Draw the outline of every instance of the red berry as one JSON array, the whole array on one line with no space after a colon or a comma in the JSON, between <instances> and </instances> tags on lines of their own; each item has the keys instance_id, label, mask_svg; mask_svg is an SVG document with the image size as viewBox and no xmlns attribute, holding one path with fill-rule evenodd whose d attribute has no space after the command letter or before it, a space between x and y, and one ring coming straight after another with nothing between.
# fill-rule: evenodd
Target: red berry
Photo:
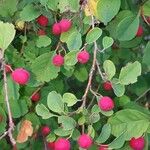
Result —
<instances>
[{"instance_id":1,"label":"red berry","mask_svg":"<svg viewBox=\"0 0 150 150\"><path fill-rule=\"evenodd\" d=\"M69 140L63 138L59 138L55 143L55 150L70 150L70 146L71 148Z\"/></svg>"},{"instance_id":2,"label":"red berry","mask_svg":"<svg viewBox=\"0 0 150 150\"><path fill-rule=\"evenodd\" d=\"M47 146L50 150L54 150L55 148L55 142L49 142L48 141Z\"/></svg>"},{"instance_id":3,"label":"red berry","mask_svg":"<svg viewBox=\"0 0 150 150\"><path fill-rule=\"evenodd\" d=\"M72 22L70 20L66 19L62 19L59 24L61 29L61 32L67 32L71 27L72 26Z\"/></svg>"},{"instance_id":4,"label":"red berry","mask_svg":"<svg viewBox=\"0 0 150 150\"><path fill-rule=\"evenodd\" d=\"M98 103L99 106L101 110L105 111L109 111L113 109L114 107L114 103L112 99L109 97L105 96L101 98L100 99Z\"/></svg>"},{"instance_id":5,"label":"red berry","mask_svg":"<svg viewBox=\"0 0 150 150\"><path fill-rule=\"evenodd\" d=\"M52 33L55 35L60 35L61 34L61 30L60 25L59 23L55 23L54 25L53 23L52 29Z\"/></svg>"},{"instance_id":6,"label":"red berry","mask_svg":"<svg viewBox=\"0 0 150 150\"><path fill-rule=\"evenodd\" d=\"M51 131L49 127L48 126L44 126L41 128L41 132L43 136L47 136L50 132Z\"/></svg>"},{"instance_id":7,"label":"red berry","mask_svg":"<svg viewBox=\"0 0 150 150\"><path fill-rule=\"evenodd\" d=\"M135 138L134 137L130 140L130 144L129 142L131 148L134 150L143 150L145 145L145 141L143 137Z\"/></svg>"},{"instance_id":8,"label":"red berry","mask_svg":"<svg viewBox=\"0 0 150 150\"><path fill-rule=\"evenodd\" d=\"M35 102L39 101L41 96L40 97L40 93L36 92L38 93L33 94L31 98L32 101Z\"/></svg>"},{"instance_id":9,"label":"red berry","mask_svg":"<svg viewBox=\"0 0 150 150\"><path fill-rule=\"evenodd\" d=\"M44 26L44 27L48 25L48 18L46 16L42 15L37 18L37 22L39 25Z\"/></svg>"},{"instance_id":10,"label":"red berry","mask_svg":"<svg viewBox=\"0 0 150 150\"><path fill-rule=\"evenodd\" d=\"M5 65L5 69L6 73L11 73L12 72L11 67L11 65L7 64L9 65Z\"/></svg>"},{"instance_id":11,"label":"red berry","mask_svg":"<svg viewBox=\"0 0 150 150\"><path fill-rule=\"evenodd\" d=\"M39 29L37 34L40 36L45 35L46 35L46 34L45 30L41 29Z\"/></svg>"},{"instance_id":12,"label":"red berry","mask_svg":"<svg viewBox=\"0 0 150 150\"><path fill-rule=\"evenodd\" d=\"M108 145L100 145L99 150L108 150Z\"/></svg>"},{"instance_id":13,"label":"red berry","mask_svg":"<svg viewBox=\"0 0 150 150\"><path fill-rule=\"evenodd\" d=\"M86 134L82 134L82 136L81 134L78 140L78 145L82 148L86 149L90 148L92 144L92 140L90 136Z\"/></svg>"},{"instance_id":14,"label":"red berry","mask_svg":"<svg viewBox=\"0 0 150 150\"><path fill-rule=\"evenodd\" d=\"M112 85L111 82L107 81L108 82L104 82L103 85L104 90L109 91L113 90L112 89Z\"/></svg>"},{"instance_id":15,"label":"red berry","mask_svg":"<svg viewBox=\"0 0 150 150\"><path fill-rule=\"evenodd\" d=\"M52 60L52 62L55 66L59 67L63 65L64 63L64 57L63 57L59 54L57 55L55 55Z\"/></svg>"},{"instance_id":16,"label":"red berry","mask_svg":"<svg viewBox=\"0 0 150 150\"><path fill-rule=\"evenodd\" d=\"M143 35L143 27L141 26L140 25L137 31L136 36L139 37Z\"/></svg>"},{"instance_id":17,"label":"red berry","mask_svg":"<svg viewBox=\"0 0 150 150\"><path fill-rule=\"evenodd\" d=\"M30 76L30 75L28 71L22 68L17 68L19 69L15 69L12 73L11 76L14 81L19 84L23 85L27 84L28 80L29 82Z\"/></svg>"},{"instance_id":18,"label":"red berry","mask_svg":"<svg viewBox=\"0 0 150 150\"><path fill-rule=\"evenodd\" d=\"M81 62L79 63L83 64L87 63L90 58L90 57L89 53L85 50L82 51L77 54L77 58L78 62Z\"/></svg>"}]
</instances>

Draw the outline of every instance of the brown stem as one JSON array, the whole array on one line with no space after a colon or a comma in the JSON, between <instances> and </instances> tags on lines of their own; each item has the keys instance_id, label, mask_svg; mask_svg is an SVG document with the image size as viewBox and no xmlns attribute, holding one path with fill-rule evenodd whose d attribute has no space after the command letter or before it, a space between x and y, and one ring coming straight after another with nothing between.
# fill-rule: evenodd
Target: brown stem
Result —
<instances>
[{"instance_id":1,"label":"brown stem","mask_svg":"<svg viewBox=\"0 0 150 150\"><path fill-rule=\"evenodd\" d=\"M3 71L4 85L4 90L5 98L5 102L7 107L8 113L9 124L8 135L10 138L10 140L13 146L16 145L16 142L14 138L13 137L12 132L14 129L14 122L13 122L11 110L9 102L8 93L7 79L5 67L5 62L3 59L3 65L2 63Z\"/></svg>"}]
</instances>

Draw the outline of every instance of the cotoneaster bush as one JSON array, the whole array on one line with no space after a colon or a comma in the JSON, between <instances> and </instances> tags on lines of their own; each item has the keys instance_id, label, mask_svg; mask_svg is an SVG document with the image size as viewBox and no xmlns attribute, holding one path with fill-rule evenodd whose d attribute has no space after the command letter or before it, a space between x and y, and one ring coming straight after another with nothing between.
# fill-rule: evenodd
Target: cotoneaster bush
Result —
<instances>
[{"instance_id":1,"label":"cotoneaster bush","mask_svg":"<svg viewBox=\"0 0 150 150\"><path fill-rule=\"evenodd\" d=\"M137 0L54 0L1 0L0 3L0 100L0 149L7 150L78 150L150 150L150 92L150 29L150 0L143 1Z\"/></svg>"}]
</instances>

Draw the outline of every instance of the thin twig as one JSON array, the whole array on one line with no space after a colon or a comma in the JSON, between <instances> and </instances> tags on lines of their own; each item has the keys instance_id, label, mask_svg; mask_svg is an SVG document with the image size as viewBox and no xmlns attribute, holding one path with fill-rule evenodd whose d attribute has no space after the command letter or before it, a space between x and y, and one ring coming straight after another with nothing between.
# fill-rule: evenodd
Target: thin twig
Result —
<instances>
[{"instance_id":1,"label":"thin twig","mask_svg":"<svg viewBox=\"0 0 150 150\"><path fill-rule=\"evenodd\" d=\"M97 60L96 59L96 64L98 71L98 72L100 75L103 81L104 80L105 81L106 80L105 77L104 77L102 72L99 66L99 64Z\"/></svg>"},{"instance_id":2,"label":"thin twig","mask_svg":"<svg viewBox=\"0 0 150 150\"><path fill-rule=\"evenodd\" d=\"M148 94L146 93L150 91L150 88L146 90L143 94L138 97L135 101L136 102L142 98L145 94Z\"/></svg>"},{"instance_id":3,"label":"thin twig","mask_svg":"<svg viewBox=\"0 0 150 150\"><path fill-rule=\"evenodd\" d=\"M41 88L46 84L44 82L41 86L40 84L40 87L39 87L34 91L30 97L30 100L34 94L35 95L38 91L39 92Z\"/></svg>"},{"instance_id":4,"label":"thin twig","mask_svg":"<svg viewBox=\"0 0 150 150\"><path fill-rule=\"evenodd\" d=\"M0 140L5 137L8 133L8 131L4 132L0 137Z\"/></svg>"},{"instance_id":5,"label":"thin twig","mask_svg":"<svg viewBox=\"0 0 150 150\"><path fill-rule=\"evenodd\" d=\"M81 107L85 107L87 98L87 95L90 88L93 76L93 74L95 70L96 61L97 49L98 49L96 41L94 43L94 52L92 66L90 70L88 82L85 92L82 98L83 102ZM94 18L92 15L92 28L94 28Z\"/></svg>"},{"instance_id":6,"label":"thin twig","mask_svg":"<svg viewBox=\"0 0 150 150\"><path fill-rule=\"evenodd\" d=\"M8 113L9 124L8 135L10 138L10 140L13 146L17 145L16 144L16 142L14 138L13 137L12 132L14 129L14 122L13 122L11 110L9 102L8 93L7 79L6 74L5 66L5 62L3 59L3 65L2 63L3 71L4 85L4 90L5 98L5 102L7 107Z\"/></svg>"}]
</instances>

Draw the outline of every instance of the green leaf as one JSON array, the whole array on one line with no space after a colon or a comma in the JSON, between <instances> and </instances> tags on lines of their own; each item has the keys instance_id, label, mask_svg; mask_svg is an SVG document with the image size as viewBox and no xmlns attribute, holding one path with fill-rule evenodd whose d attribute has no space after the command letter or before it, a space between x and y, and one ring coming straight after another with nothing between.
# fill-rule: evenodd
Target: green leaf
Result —
<instances>
[{"instance_id":1,"label":"green leaf","mask_svg":"<svg viewBox=\"0 0 150 150\"><path fill-rule=\"evenodd\" d=\"M71 130L75 128L76 126L76 122L73 118L66 116L61 116L59 117L58 118L58 123L62 124L64 130Z\"/></svg>"},{"instance_id":2,"label":"green leaf","mask_svg":"<svg viewBox=\"0 0 150 150\"><path fill-rule=\"evenodd\" d=\"M35 109L37 114L43 118L41 119L47 119L51 117L56 116L51 113L49 111L46 107L45 105L41 104L37 104Z\"/></svg>"},{"instance_id":3,"label":"green leaf","mask_svg":"<svg viewBox=\"0 0 150 150\"><path fill-rule=\"evenodd\" d=\"M141 64L137 61L133 62L135 63L129 63L124 67L122 68L119 76L119 80L120 84L127 85L137 82L137 77L141 75Z\"/></svg>"},{"instance_id":4,"label":"green leaf","mask_svg":"<svg viewBox=\"0 0 150 150\"><path fill-rule=\"evenodd\" d=\"M111 128L110 124L105 124L103 127L101 132L99 136L96 140L96 142L100 144L106 142L110 136L111 134Z\"/></svg>"},{"instance_id":5,"label":"green leaf","mask_svg":"<svg viewBox=\"0 0 150 150\"><path fill-rule=\"evenodd\" d=\"M118 149L122 147L124 145L125 141L125 132L123 132L120 136L113 140L109 145L110 148L114 149Z\"/></svg>"},{"instance_id":6,"label":"green leaf","mask_svg":"<svg viewBox=\"0 0 150 150\"><path fill-rule=\"evenodd\" d=\"M56 0L52 1L53 0L48 0L47 4L48 8L54 11L57 10L57 6L60 0Z\"/></svg>"},{"instance_id":7,"label":"green leaf","mask_svg":"<svg viewBox=\"0 0 150 150\"><path fill-rule=\"evenodd\" d=\"M107 48L111 47L114 41L111 37L105 36L102 41L103 47L103 49L107 49Z\"/></svg>"},{"instance_id":8,"label":"green leaf","mask_svg":"<svg viewBox=\"0 0 150 150\"><path fill-rule=\"evenodd\" d=\"M77 55L78 51L74 50L75 51L72 51L66 54L64 58L65 60L65 65L68 66L74 66L77 62Z\"/></svg>"},{"instance_id":9,"label":"green leaf","mask_svg":"<svg viewBox=\"0 0 150 150\"><path fill-rule=\"evenodd\" d=\"M69 37L72 33L77 32L77 29L73 27L69 30L70 31L64 32L62 33L60 37L60 40L63 42L67 42L69 38Z\"/></svg>"},{"instance_id":10,"label":"green leaf","mask_svg":"<svg viewBox=\"0 0 150 150\"><path fill-rule=\"evenodd\" d=\"M20 16L21 20L26 21L31 21L37 18L41 13L33 4L30 4L26 5L20 13Z\"/></svg>"},{"instance_id":11,"label":"green leaf","mask_svg":"<svg viewBox=\"0 0 150 150\"><path fill-rule=\"evenodd\" d=\"M111 80L114 75L115 75L116 71L116 70L115 66L113 62L109 60L105 60L103 64L103 67L107 76L107 79L110 80Z\"/></svg>"},{"instance_id":12,"label":"green leaf","mask_svg":"<svg viewBox=\"0 0 150 150\"><path fill-rule=\"evenodd\" d=\"M5 23L0 21L0 50L1 48L4 54L4 50L8 49L7 48L13 40L15 36L16 31L15 30L14 25L9 23Z\"/></svg>"},{"instance_id":13,"label":"green leaf","mask_svg":"<svg viewBox=\"0 0 150 150\"><path fill-rule=\"evenodd\" d=\"M5 17L9 17L13 16L16 10L17 10L17 6L18 0L1 0L0 3L0 16Z\"/></svg>"},{"instance_id":14,"label":"green leaf","mask_svg":"<svg viewBox=\"0 0 150 150\"><path fill-rule=\"evenodd\" d=\"M36 45L38 48L45 47L49 46L51 43L51 39L47 36L39 36L36 42Z\"/></svg>"},{"instance_id":15,"label":"green leaf","mask_svg":"<svg viewBox=\"0 0 150 150\"><path fill-rule=\"evenodd\" d=\"M144 15L149 17L150 15L150 1L148 1L150 0L146 1L142 7L142 12Z\"/></svg>"},{"instance_id":16,"label":"green leaf","mask_svg":"<svg viewBox=\"0 0 150 150\"><path fill-rule=\"evenodd\" d=\"M60 114L64 112L64 105L61 95L54 91L53 91L48 94L47 103L48 106L51 111L55 112Z\"/></svg>"},{"instance_id":17,"label":"green leaf","mask_svg":"<svg viewBox=\"0 0 150 150\"><path fill-rule=\"evenodd\" d=\"M124 95L120 97L116 97L115 100L115 104L119 107L123 107L130 103L130 98L128 96Z\"/></svg>"},{"instance_id":18,"label":"green leaf","mask_svg":"<svg viewBox=\"0 0 150 150\"><path fill-rule=\"evenodd\" d=\"M79 67L75 69L74 75L79 81L83 82L87 80L88 78L88 72L85 66L77 66Z\"/></svg>"},{"instance_id":19,"label":"green leaf","mask_svg":"<svg viewBox=\"0 0 150 150\"><path fill-rule=\"evenodd\" d=\"M14 100L18 100L20 95L19 92L19 88L20 90L19 84L17 84L12 80L11 76L8 76L7 78L7 82L8 88L9 98Z\"/></svg>"},{"instance_id":20,"label":"green leaf","mask_svg":"<svg viewBox=\"0 0 150 150\"><path fill-rule=\"evenodd\" d=\"M144 52L143 61L142 62L148 66L150 66L150 42L148 42L145 49L144 48Z\"/></svg>"},{"instance_id":21,"label":"green leaf","mask_svg":"<svg viewBox=\"0 0 150 150\"><path fill-rule=\"evenodd\" d=\"M59 8L61 13L69 11L73 12L77 12L79 9L79 0L60 0L59 3L58 8Z\"/></svg>"},{"instance_id":22,"label":"green leaf","mask_svg":"<svg viewBox=\"0 0 150 150\"><path fill-rule=\"evenodd\" d=\"M4 133L5 131L5 130L7 123L6 124L7 120L6 114L4 110L0 105L0 134Z\"/></svg>"},{"instance_id":23,"label":"green leaf","mask_svg":"<svg viewBox=\"0 0 150 150\"><path fill-rule=\"evenodd\" d=\"M124 95L125 91L125 86L119 83L119 80L114 78L112 81L112 85L114 92L117 97L120 97Z\"/></svg>"},{"instance_id":24,"label":"green leaf","mask_svg":"<svg viewBox=\"0 0 150 150\"><path fill-rule=\"evenodd\" d=\"M95 135L95 130L92 125L89 125L88 128L88 133L90 136L91 137L94 139Z\"/></svg>"},{"instance_id":25,"label":"green leaf","mask_svg":"<svg viewBox=\"0 0 150 150\"><path fill-rule=\"evenodd\" d=\"M143 135L147 130L150 124L150 122L149 115L147 115L139 111L130 109L125 109L120 111L119 111L113 116L109 118L108 123L112 124L111 125L112 130L112 134L116 137L117 137L122 134L125 130L126 131L125 136L125 140L129 140L133 137L139 137Z\"/></svg>"},{"instance_id":26,"label":"green leaf","mask_svg":"<svg viewBox=\"0 0 150 150\"><path fill-rule=\"evenodd\" d=\"M68 40L66 41L69 51L75 50L79 50L82 44L81 34L78 32L73 32L68 38Z\"/></svg>"},{"instance_id":27,"label":"green leaf","mask_svg":"<svg viewBox=\"0 0 150 150\"><path fill-rule=\"evenodd\" d=\"M99 121L100 120L100 116L99 113L93 113L89 116L89 120L91 124L93 124Z\"/></svg>"},{"instance_id":28,"label":"green leaf","mask_svg":"<svg viewBox=\"0 0 150 150\"><path fill-rule=\"evenodd\" d=\"M118 40L123 41L127 41L132 40L135 36L137 32L139 25L139 16L130 16L125 18L118 24L117 29L117 36Z\"/></svg>"},{"instance_id":29,"label":"green leaf","mask_svg":"<svg viewBox=\"0 0 150 150\"><path fill-rule=\"evenodd\" d=\"M104 22L105 25L115 17L115 16L118 12L120 8L121 2L120 0L111 0L111 3L110 0L100 0L97 5L97 9L98 19L103 22Z\"/></svg>"},{"instance_id":30,"label":"green leaf","mask_svg":"<svg viewBox=\"0 0 150 150\"><path fill-rule=\"evenodd\" d=\"M96 27L95 28L90 30L87 35L86 37L86 41L89 45L90 44L96 41L97 39L98 41L98 39L102 34L102 30L100 28Z\"/></svg>"},{"instance_id":31,"label":"green leaf","mask_svg":"<svg viewBox=\"0 0 150 150\"><path fill-rule=\"evenodd\" d=\"M70 93L65 93L63 96L63 101L65 104L66 102L68 107L72 106L77 103L78 100L74 94Z\"/></svg>"},{"instance_id":32,"label":"green leaf","mask_svg":"<svg viewBox=\"0 0 150 150\"><path fill-rule=\"evenodd\" d=\"M32 71L36 76L37 80L43 82L48 82L53 79L57 77L58 75L59 70L60 72L60 68L53 65L52 62L53 52L49 52L51 53L45 53L36 58L33 62L31 66L32 70Z\"/></svg>"},{"instance_id":33,"label":"green leaf","mask_svg":"<svg viewBox=\"0 0 150 150\"><path fill-rule=\"evenodd\" d=\"M70 136L68 135L72 134L73 130L65 130L62 128L57 128L59 129L55 129L54 132L57 136L61 137Z\"/></svg>"}]
</instances>

